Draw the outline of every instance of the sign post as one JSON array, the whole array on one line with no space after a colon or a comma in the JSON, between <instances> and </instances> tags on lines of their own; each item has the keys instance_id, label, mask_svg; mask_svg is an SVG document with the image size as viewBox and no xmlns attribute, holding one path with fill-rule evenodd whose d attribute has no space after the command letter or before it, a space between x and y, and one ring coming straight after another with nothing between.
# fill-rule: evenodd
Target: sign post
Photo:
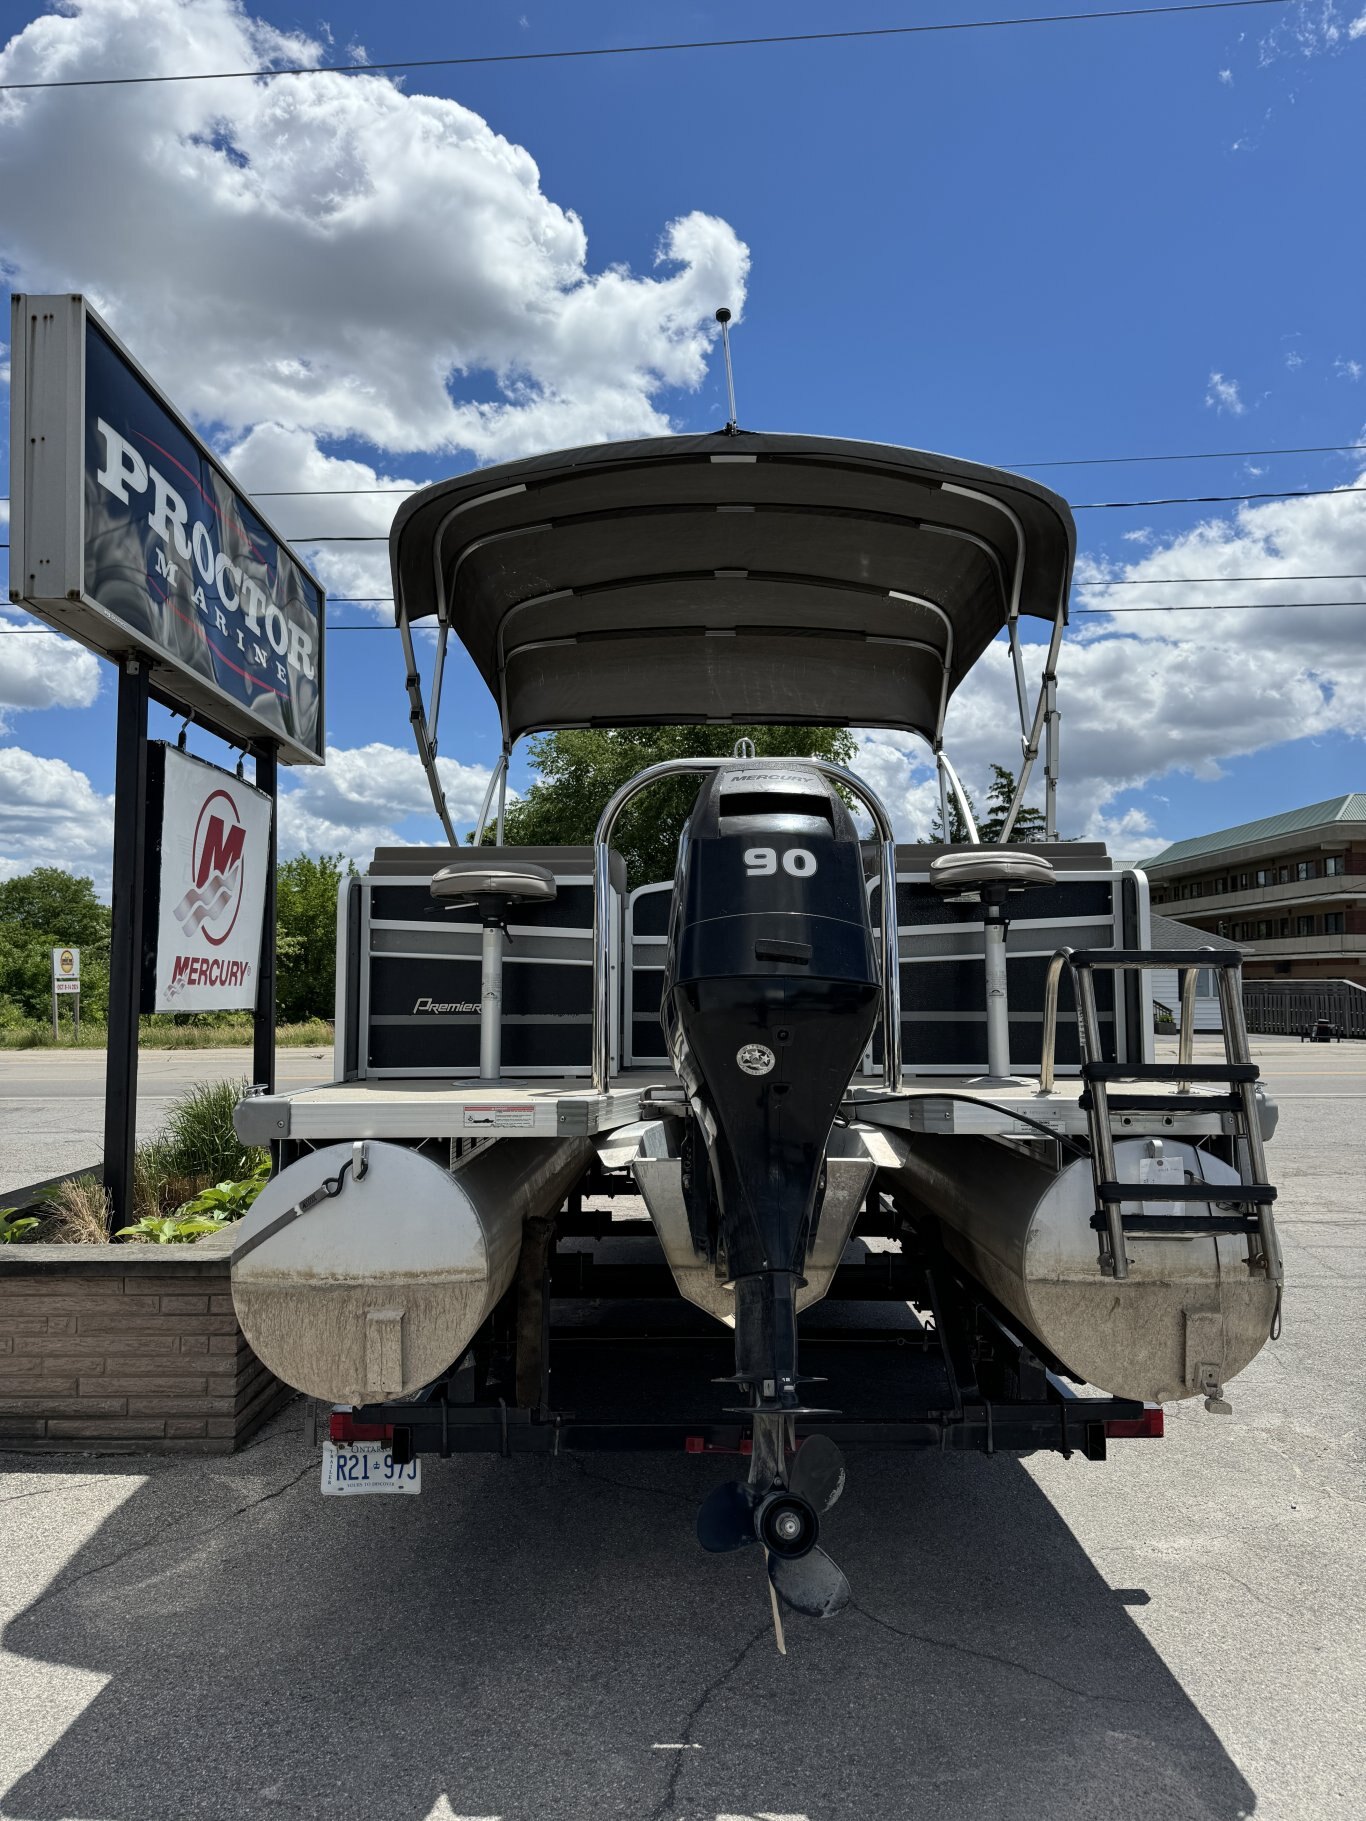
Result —
<instances>
[{"instance_id":1,"label":"sign post","mask_svg":"<svg viewBox=\"0 0 1366 1821\"><path fill-rule=\"evenodd\" d=\"M181 947L180 1007L192 1011L229 1003L253 1010L255 1078L273 1087L275 980L274 878L277 765L323 763L325 594L319 583L82 296L15 296L12 301L11 600L119 666L108 1059L105 1118L105 1178L114 1226L130 1223L137 1091L137 1040L150 918L144 912L149 824L148 703L153 699L255 757L260 794L219 772L226 795L241 794L243 816L261 823L262 854L235 867L213 864L191 889L211 894L188 908L196 937L212 945L231 903L260 903L253 953L198 954ZM219 832L226 843L239 839L225 810ZM159 882L166 882L164 842L158 852Z\"/></svg>"},{"instance_id":2,"label":"sign post","mask_svg":"<svg viewBox=\"0 0 1366 1821\"><path fill-rule=\"evenodd\" d=\"M275 1037L276 1007L276 896L278 779L276 749L266 742L258 751L256 761L256 786L269 797L270 811L260 969L254 1017L253 1042L253 1082L273 1094L276 1084Z\"/></svg>"},{"instance_id":3,"label":"sign post","mask_svg":"<svg viewBox=\"0 0 1366 1821\"><path fill-rule=\"evenodd\" d=\"M54 1041L59 1037L58 1013L60 997L67 996L73 997L74 1034L79 1039L80 1017L80 949L68 946L53 948L51 953L52 971L52 1013Z\"/></svg>"},{"instance_id":4,"label":"sign post","mask_svg":"<svg viewBox=\"0 0 1366 1821\"><path fill-rule=\"evenodd\" d=\"M145 847L144 815L147 784L149 668L142 656L129 654L120 667L117 708L113 878L104 1139L104 1183L112 1208L112 1228L133 1222L134 1153L136 1141L139 1015L139 962L142 946Z\"/></svg>"}]
</instances>

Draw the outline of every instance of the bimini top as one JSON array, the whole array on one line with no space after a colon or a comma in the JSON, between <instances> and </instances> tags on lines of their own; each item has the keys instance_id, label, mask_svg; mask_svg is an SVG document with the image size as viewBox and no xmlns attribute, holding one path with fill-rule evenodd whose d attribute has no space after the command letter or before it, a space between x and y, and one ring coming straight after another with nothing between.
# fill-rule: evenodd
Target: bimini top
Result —
<instances>
[{"instance_id":1,"label":"bimini top","mask_svg":"<svg viewBox=\"0 0 1366 1821\"><path fill-rule=\"evenodd\" d=\"M1074 526L1066 502L1042 486L1003 471L897 447L809 436L723 432L592 446L484 469L425 489L404 502L391 529L391 557L399 622L435 618L464 644L499 704L506 744L529 732L573 726L751 722L865 725L914 730L938 739L950 694L998 632L1024 614L1062 625L1074 548Z\"/></svg>"}]
</instances>

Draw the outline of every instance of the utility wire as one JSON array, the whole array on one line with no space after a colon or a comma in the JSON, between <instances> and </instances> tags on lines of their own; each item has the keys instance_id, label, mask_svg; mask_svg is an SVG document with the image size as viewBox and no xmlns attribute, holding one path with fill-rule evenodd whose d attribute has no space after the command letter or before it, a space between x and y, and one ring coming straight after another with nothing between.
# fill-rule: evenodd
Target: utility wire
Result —
<instances>
[{"instance_id":1,"label":"utility wire","mask_svg":"<svg viewBox=\"0 0 1366 1821\"><path fill-rule=\"evenodd\" d=\"M1211 496L1173 496L1140 500L1070 503L1071 511L1108 510L1133 510L1159 506L1214 503L1230 503L1280 499L1330 497L1351 494L1366 493L1366 485L1318 489L1291 489ZM284 541L294 544L305 545L376 542L389 543L389 533L353 534L293 535Z\"/></svg>"},{"instance_id":2,"label":"utility wire","mask_svg":"<svg viewBox=\"0 0 1366 1821\"><path fill-rule=\"evenodd\" d=\"M1366 608L1366 599L1355 601L1289 601L1234 603L1207 603L1160 605L1125 608L1072 608L1074 616L1117 617L1129 614L1169 613L1175 614L1232 611L1286 611L1333 608L1343 609ZM327 632L395 632L396 626L377 621L372 623L327 623ZM0 626L0 636L67 636L57 629L38 626L6 626Z\"/></svg>"},{"instance_id":3,"label":"utility wire","mask_svg":"<svg viewBox=\"0 0 1366 1821\"><path fill-rule=\"evenodd\" d=\"M50 79L0 84L0 92L239 80L271 80L283 77L328 74L374 74L396 71L595 59L696 50L822 43L958 33L995 29L1245 10L1285 6L1291 0L1186 0L1180 4L939 22L900 26L701 40L640 43L630 45L452 57L420 58L334 65L266 67L240 70L152 75Z\"/></svg>"},{"instance_id":4,"label":"utility wire","mask_svg":"<svg viewBox=\"0 0 1366 1821\"><path fill-rule=\"evenodd\" d=\"M1249 457L1366 451L1366 443L1357 442L1345 445L1329 445L1151 455L1055 459L1044 461L1015 461L999 465L1009 468L1050 468L1234 459Z\"/></svg>"},{"instance_id":5,"label":"utility wire","mask_svg":"<svg viewBox=\"0 0 1366 1821\"><path fill-rule=\"evenodd\" d=\"M988 464L1008 469L1016 469L1148 464L1172 462L1240 459L1248 457L1273 457L1305 454L1366 452L1366 443L1357 442L1343 445L1324 445L1165 454L1053 459L1045 461L1013 461ZM404 486L348 487L253 491L249 497L257 499L410 496L434 483L428 481L418 481ZM0 503L9 503L9 496L0 496Z\"/></svg>"},{"instance_id":6,"label":"utility wire","mask_svg":"<svg viewBox=\"0 0 1366 1821\"><path fill-rule=\"evenodd\" d=\"M1155 506L1214 503L1229 503L1278 499L1328 497L1339 494L1366 493L1366 486L1347 486L1338 488L1269 490L1249 493L1207 496L1174 496L1141 500L1083 503L1069 502L1071 511L1133 509L1140 509Z\"/></svg>"}]
</instances>

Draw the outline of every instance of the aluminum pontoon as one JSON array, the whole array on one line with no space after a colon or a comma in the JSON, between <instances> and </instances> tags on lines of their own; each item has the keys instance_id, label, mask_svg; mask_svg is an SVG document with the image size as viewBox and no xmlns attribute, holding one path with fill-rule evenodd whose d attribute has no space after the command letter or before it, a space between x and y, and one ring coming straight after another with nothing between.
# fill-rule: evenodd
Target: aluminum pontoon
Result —
<instances>
[{"instance_id":1,"label":"aluminum pontoon","mask_svg":"<svg viewBox=\"0 0 1366 1821\"><path fill-rule=\"evenodd\" d=\"M849 1588L815 1538L844 1481L841 1444L1104 1454L1109 1438L1160 1433L1162 1403L1202 1395L1212 1411L1277 1323L1282 1275L1262 1145L1274 1122L1247 1054L1237 953L1152 950L1145 879L1092 844L1056 840L1056 673L1075 545L1069 508L1048 489L1005 472L897 447L728 431L587 448L471 473L419 492L400 509L390 544L412 722L446 845L382 850L339 900L335 1080L322 1088L243 1101L240 1136L272 1147L277 1172L243 1224L232 1275L239 1320L261 1357L288 1383L331 1404L338 1448L381 1441L399 1468L422 1453L659 1447L749 1455L748 1474L706 1498L697 1525L706 1548L763 1544L773 1589L796 1610L837 1611ZM696 758L649 767L605 804L592 847L519 848L503 845L508 757L524 735L568 727L761 723L893 728L923 736L937 766L944 829L954 800L971 839L957 846L898 845L885 806L853 772L814 760ZM990 643L1006 640L1020 719L1019 785L999 844L982 844L943 741L948 702ZM472 847L459 845L437 771L439 714L454 638L495 700L503 744ZM611 841L622 810L661 777L700 780L674 879L631 884ZM1193 1062L1190 1013L1197 965L1217 971L1227 1042L1222 1063ZM1176 1062L1156 1061L1147 971L1180 968L1186 1013ZM1009 841L1042 746L1048 839ZM1031 701L1021 631L1028 618L1048 629L1042 680ZM640 1195L649 1218L613 1217L613 1198Z\"/></svg>"}]
</instances>

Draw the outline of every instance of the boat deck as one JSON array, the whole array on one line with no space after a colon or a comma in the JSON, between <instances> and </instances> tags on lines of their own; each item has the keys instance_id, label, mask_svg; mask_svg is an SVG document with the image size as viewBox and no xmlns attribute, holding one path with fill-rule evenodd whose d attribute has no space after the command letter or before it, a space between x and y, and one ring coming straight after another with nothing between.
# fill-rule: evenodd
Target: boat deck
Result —
<instances>
[{"instance_id":1,"label":"boat deck","mask_svg":"<svg viewBox=\"0 0 1366 1821\"><path fill-rule=\"evenodd\" d=\"M238 1129L244 1141L258 1143L289 1139L317 1142L367 1138L405 1140L475 1136L596 1136L640 1120L642 1095L650 1088L679 1089L669 1071L641 1070L614 1076L606 1091L597 1091L580 1079L506 1078L495 1086L464 1080L389 1077L330 1083L293 1093L254 1097L239 1108ZM1040 1126L1062 1134L1084 1134L1087 1119L1078 1102L1080 1084L1074 1079L1058 1082L1049 1095L1040 1095L1036 1080L990 1088L963 1076L908 1079L897 1096L869 1078L856 1078L849 1091L861 1120L913 1132L1038 1138ZM1178 1131L1194 1136L1224 1131L1223 1114L1179 1110L1122 1115L1116 1123L1138 1135ZM1144 1083L1145 1095L1176 1096L1175 1084Z\"/></svg>"}]
</instances>

